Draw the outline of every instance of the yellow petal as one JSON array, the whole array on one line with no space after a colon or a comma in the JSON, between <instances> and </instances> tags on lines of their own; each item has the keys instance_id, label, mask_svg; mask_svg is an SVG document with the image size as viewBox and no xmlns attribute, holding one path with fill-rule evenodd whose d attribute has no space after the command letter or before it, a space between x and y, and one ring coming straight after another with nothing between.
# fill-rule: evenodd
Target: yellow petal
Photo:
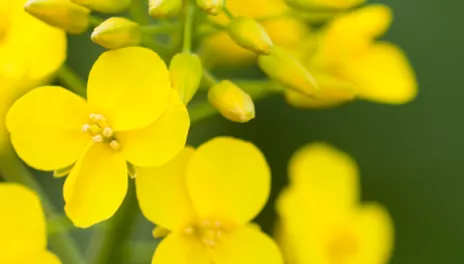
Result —
<instances>
[{"instance_id":1,"label":"yellow petal","mask_svg":"<svg viewBox=\"0 0 464 264\"><path fill-rule=\"evenodd\" d=\"M148 167L158 166L162 165L174 157L184 148L186 141L190 124L189 116L186 108L175 89L171 89L171 93L170 102L165 112L158 120L146 127L141 129L121 132L115 135L121 144L122 151L129 162L137 166Z\"/></svg>"},{"instance_id":2,"label":"yellow petal","mask_svg":"<svg viewBox=\"0 0 464 264\"><path fill-rule=\"evenodd\" d=\"M355 83L360 97L371 101L395 104L400 104L408 102L412 100L416 97L418 88L414 72L405 55L397 46L387 43L381 42L371 46L365 53L361 55L355 60L347 61L341 71L345 77Z\"/></svg>"},{"instance_id":3,"label":"yellow petal","mask_svg":"<svg viewBox=\"0 0 464 264\"><path fill-rule=\"evenodd\" d=\"M138 129L148 125L160 117L168 105L171 88L170 77L166 66L156 53L148 49L140 47L129 47L121 49L108 51L102 54L97 60L93 66L89 76L88 89L88 102L98 114L101 114L108 118L112 128L116 131Z\"/></svg>"},{"instance_id":4,"label":"yellow petal","mask_svg":"<svg viewBox=\"0 0 464 264\"><path fill-rule=\"evenodd\" d=\"M11 1L12 5L8 7L9 15L9 19L6 33L2 39L0 46L0 56L2 59L0 69L4 70L4 66L9 69L8 64L14 63L15 66L19 61L27 74L27 76L22 82L37 84L54 73L60 66L66 58L66 36L64 31L48 25L24 11L24 5L26 1L17 1ZM30 45L32 41L35 45Z\"/></svg>"},{"instance_id":5,"label":"yellow petal","mask_svg":"<svg viewBox=\"0 0 464 264\"><path fill-rule=\"evenodd\" d=\"M235 230L228 234L225 234L217 245L212 251L214 257L215 263L226 264L254 264L258 263L275 264L283 264L283 257L276 243L269 237L260 231L252 227L244 226Z\"/></svg>"},{"instance_id":6,"label":"yellow petal","mask_svg":"<svg viewBox=\"0 0 464 264\"><path fill-rule=\"evenodd\" d=\"M262 152L251 143L228 137L217 137L200 146L192 158L187 169L187 186L192 200L201 220L221 220L235 224L243 224L248 222L256 216L264 206L269 196L270 190L270 171Z\"/></svg>"},{"instance_id":7,"label":"yellow petal","mask_svg":"<svg viewBox=\"0 0 464 264\"><path fill-rule=\"evenodd\" d=\"M308 198L308 202L312 201L310 206L316 206L322 208L331 208L330 211L338 211L345 212L353 208L359 200L358 168L354 160L346 154L324 143L314 143L304 147L294 154L290 162L289 170L291 185L302 192Z\"/></svg>"},{"instance_id":8,"label":"yellow petal","mask_svg":"<svg viewBox=\"0 0 464 264\"><path fill-rule=\"evenodd\" d=\"M152 260L152 264L211 264L212 262L211 258L208 253L206 249L199 239L194 236L185 235L181 233L172 233L165 238L159 245L156 250Z\"/></svg>"},{"instance_id":9,"label":"yellow petal","mask_svg":"<svg viewBox=\"0 0 464 264\"><path fill-rule=\"evenodd\" d=\"M30 166L42 170L53 170L66 167L74 163L83 152L91 138L86 134L81 131L82 126L88 121L89 113L85 100L70 92L60 87L46 86L35 89L16 101L9 111L6 118L6 124L11 136L12 143L19 156Z\"/></svg>"},{"instance_id":10,"label":"yellow petal","mask_svg":"<svg viewBox=\"0 0 464 264\"><path fill-rule=\"evenodd\" d=\"M172 231L177 231L182 230L193 223L196 218L194 209L187 191L186 176L186 170L188 163L195 151L192 147L186 147L172 160L160 167L144 168L137 168L136 185L136 190L140 208L145 217L154 223Z\"/></svg>"},{"instance_id":11,"label":"yellow petal","mask_svg":"<svg viewBox=\"0 0 464 264\"><path fill-rule=\"evenodd\" d=\"M356 224L360 233L360 239L359 243L361 247L359 256L360 260L356 263L388 263L393 250L393 243L394 229L392 221L387 211L383 206L373 203L362 206Z\"/></svg>"},{"instance_id":12,"label":"yellow petal","mask_svg":"<svg viewBox=\"0 0 464 264\"><path fill-rule=\"evenodd\" d=\"M46 249L46 232L45 219L39 199L35 193L20 185L7 183L0 183L0 213L2 217L0 217L0 246L1 250L0 259L0 263L10 263L3 260L12 259L16 259L28 254L32 254Z\"/></svg>"},{"instance_id":13,"label":"yellow petal","mask_svg":"<svg viewBox=\"0 0 464 264\"><path fill-rule=\"evenodd\" d=\"M77 227L85 228L109 218L115 213L123 201L127 191L128 185L128 179L126 162L122 154L111 149L108 145L101 143L94 143L78 161L66 180L64 188L64 198L66 203L65 210L67 215Z\"/></svg>"}]
</instances>

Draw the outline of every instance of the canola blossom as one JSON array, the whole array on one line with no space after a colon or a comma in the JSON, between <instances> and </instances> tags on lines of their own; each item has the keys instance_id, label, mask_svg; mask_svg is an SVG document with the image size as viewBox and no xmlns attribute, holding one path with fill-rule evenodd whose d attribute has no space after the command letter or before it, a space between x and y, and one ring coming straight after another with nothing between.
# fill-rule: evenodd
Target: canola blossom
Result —
<instances>
[{"instance_id":1,"label":"canola blossom","mask_svg":"<svg viewBox=\"0 0 464 264\"><path fill-rule=\"evenodd\" d=\"M282 258L276 244L250 222L261 210L268 199L270 191L270 170L262 153L251 143L229 137L218 137L203 144L196 150L188 146L175 158L165 165L157 168L146 168L139 170L136 180L138 198L142 212L152 222L170 231L155 253L152 264L175 263L179 264L240 263L246 264L256 263L283 264Z\"/></svg>"},{"instance_id":2,"label":"canola blossom","mask_svg":"<svg viewBox=\"0 0 464 264\"><path fill-rule=\"evenodd\" d=\"M53 171L73 165L64 187L65 210L76 226L87 227L111 217L119 207L125 196L128 184L128 173L127 162L136 166L159 166L175 156L184 146L189 126L189 119L187 111L178 94L171 87L168 70L162 60L153 52L145 48L136 47L104 52L95 63L89 75L87 101L60 87L49 86L37 88L24 96L13 105L8 114L6 123L11 136L12 143L19 156L31 167L41 170Z\"/></svg>"},{"instance_id":3,"label":"canola blossom","mask_svg":"<svg viewBox=\"0 0 464 264\"><path fill-rule=\"evenodd\" d=\"M0 123L0 148L4 148L8 141L8 135L4 123L5 116L9 108L14 102L19 97L23 94L48 80L58 69L66 58L66 37L64 31L50 26L32 16L24 11L25 0L2 0L0 3ZM33 41L34 45L30 45Z\"/></svg>"},{"instance_id":4,"label":"canola blossom","mask_svg":"<svg viewBox=\"0 0 464 264\"><path fill-rule=\"evenodd\" d=\"M45 218L39 198L34 192L18 184L8 183L0 183L0 211L1 216L0 221L0 247L2 250L0 256L0 263L27 264L61 264L60 260L54 254L47 250L47 246L46 225Z\"/></svg>"},{"instance_id":5,"label":"canola blossom","mask_svg":"<svg viewBox=\"0 0 464 264\"><path fill-rule=\"evenodd\" d=\"M291 160L289 166L290 185L281 194L277 204L280 220L278 228L278 238L286 259L291 264L308 264L312 263L329 264L333 263L346 264L350 263L365 264L372 263L383 264L388 263L392 252L393 242L393 225L388 213L384 207L375 203L360 203L359 171L353 159L346 154L324 143L315 143L304 147L295 154Z\"/></svg>"}]
</instances>

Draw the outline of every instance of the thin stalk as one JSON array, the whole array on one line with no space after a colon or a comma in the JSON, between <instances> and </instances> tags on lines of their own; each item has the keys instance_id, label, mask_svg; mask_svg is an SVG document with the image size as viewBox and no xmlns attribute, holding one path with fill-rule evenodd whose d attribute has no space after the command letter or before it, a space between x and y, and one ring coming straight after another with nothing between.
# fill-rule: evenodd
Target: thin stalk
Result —
<instances>
[{"instance_id":1,"label":"thin stalk","mask_svg":"<svg viewBox=\"0 0 464 264\"><path fill-rule=\"evenodd\" d=\"M108 225L104 231L101 241L96 251L99 253L91 263L98 264L112 264L125 263L124 259L128 257L125 250L126 244L129 240L132 233L138 212L138 208L135 193L135 185L133 180L130 180L128 192L124 201L116 215L109 220Z\"/></svg>"},{"instance_id":2,"label":"thin stalk","mask_svg":"<svg viewBox=\"0 0 464 264\"><path fill-rule=\"evenodd\" d=\"M183 49L182 47L183 52L191 52L192 48L192 40L193 24L195 12L196 10L194 5L189 4L186 9L185 12L184 24L183 41Z\"/></svg>"},{"instance_id":3,"label":"thin stalk","mask_svg":"<svg viewBox=\"0 0 464 264\"><path fill-rule=\"evenodd\" d=\"M41 187L31 174L27 168L19 159L15 154L11 146L8 146L2 153L0 157L0 173L4 180L11 182L15 182L24 185L33 190L39 195L46 215L51 216L57 215L57 211L43 191ZM73 239L65 232L58 232L60 233L55 233L49 236L49 243L53 252L57 254L63 263L72 264L86 264ZM61 229L65 229L60 227L61 223L56 223L56 228Z\"/></svg>"},{"instance_id":4,"label":"thin stalk","mask_svg":"<svg viewBox=\"0 0 464 264\"><path fill-rule=\"evenodd\" d=\"M233 20L235 17L228 8L227 6L224 6L223 11L228 17L230 20Z\"/></svg>"},{"instance_id":5,"label":"thin stalk","mask_svg":"<svg viewBox=\"0 0 464 264\"><path fill-rule=\"evenodd\" d=\"M58 79L62 82L65 87L78 94L82 96L86 95L86 86L84 82L82 80L71 68L64 64L61 67L58 71L57 76L58 74Z\"/></svg>"},{"instance_id":6,"label":"thin stalk","mask_svg":"<svg viewBox=\"0 0 464 264\"><path fill-rule=\"evenodd\" d=\"M132 3L131 3L129 12L132 19L136 22L141 25L146 25L150 24L150 18L148 14L148 1L146 0L132 0Z\"/></svg>"}]
</instances>

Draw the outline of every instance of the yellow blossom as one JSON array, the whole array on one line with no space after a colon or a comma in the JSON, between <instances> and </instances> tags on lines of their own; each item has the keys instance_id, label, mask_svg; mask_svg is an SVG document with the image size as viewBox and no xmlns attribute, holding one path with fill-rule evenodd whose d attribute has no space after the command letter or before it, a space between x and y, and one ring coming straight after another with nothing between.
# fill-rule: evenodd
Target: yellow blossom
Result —
<instances>
[{"instance_id":1,"label":"yellow blossom","mask_svg":"<svg viewBox=\"0 0 464 264\"><path fill-rule=\"evenodd\" d=\"M8 113L6 121L13 145L18 154L29 166L41 170L52 171L75 164L64 184L65 211L76 226L87 227L111 217L119 207L125 196L128 184L128 170L126 162L138 166L159 166L171 159L184 147L189 126L189 118L188 113L177 92L171 88L169 73L163 61L151 50L140 47L130 47L103 53L94 64L90 73L88 82L87 101L63 88L50 86L37 88L16 101Z\"/></svg>"},{"instance_id":2,"label":"yellow blossom","mask_svg":"<svg viewBox=\"0 0 464 264\"><path fill-rule=\"evenodd\" d=\"M159 245L154 255L152 263L161 264L191 264L229 263L252 264L260 263L273 264L283 264L282 257L275 243L254 225L249 223L265 205L270 193L270 172L264 156L253 144L233 138L219 137L204 144L196 150L190 147L185 148L178 156L162 167L140 169L136 179L137 195L142 212L150 221L171 231Z\"/></svg>"},{"instance_id":3,"label":"yellow blossom","mask_svg":"<svg viewBox=\"0 0 464 264\"><path fill-rule=\"evenodd\" d=\"M96 27L92 33L91 38L93 42L98 44L108 49L117 49L132 46L136 46L140 44L142 37L142 33L139 24L123 17L111 17L106 20Z\"/></svg>"},{"instance_id":4,"label":"yellow blossom","mask_svg":"<svg viewBox=\"0 0 464 264\"><path fill-rule=\"evenodd\" d=\"M66 36L64 31L50 26L30 15L24 11L24 5L27 0L10 0L6 1L0 1L0 149L8 142L8 135L4 123L4 118L9 108L18 97L38 85L46 81L61 65L66 57Z\"/></svg>"},{"instance_id":5,"label":"yellow blossom","mask_svg":"<svg viewBox=\"0 0 464 264\"><path fill-rule=\"evenodd\" d=\"M62 262L52 253L47 250L47 237L45 217L38 197L35 193L20 185L9 183L0 183L0 216L0 246L1 250L0 259L0 263L11 264L58 264Z\"/></svg>"},{"instance_id":6,"label":"yellow blossom","mask_svg":"<svg viewBox=\"0 0 464 264\"><path fill-rule=\"evenodd\" d=\"M252 1L240 0L227 0L227 8L236 16L246 17L256 19L259 23L259 18L270 18L260 22L274 44L290 48L294 48L308 32L308 28L303 22L296 18L291 16L278 16L287 10L284 0L256 0ZM207 66L232 66L249 64L256 62L257 56L254 52L241 47L233 41L226 31L221 31L204 39L202 43L202 51L201 56ZM215 22L224 26L228 26L230 19L223 13L213 19ZM270 17L277 16L274 18Z\"/></svg>"},{"instance_id":7,"label":"yellow blossom","mask_svg":"<svg viewBox=\"0 0 464 264\"><path fill-rule=\"evenodd\" d=\"M277 207L280 217L280 224L278 228L278 238L288 263L297 264L310 264L314 263L323 264L387 264L390 257L393 245L393 225L387 211L381 205L374 203L360 204L358 169L355 162L347 155L323 143L316 143L304 147L293 156L289 166L290 186L283 191L278 201Z\"/></svg>"},{"instance_id":8,"label":"yellow blossom","mask_svg":"<svg viewBox=\"0 0 464 264\"><path fill-rule=\"evenodd\" d=\"M308 38L302 49L307 49L303 59L310 71L315 77L319 84L321 91L330 90L330 94L322 94L317 98L309 98L289 91L286 97L291 105L303 107L328 107L340 104L356 97L376 102L394 104L400 104L408 102L414 99L417 93L417 84L414 72L402 50L395 45L384 41L376 41L376 38L384 34L391 24L392 18L391 10L386 5L371 5L342 15L336 18L325 27L320 34L314 34ZM340 97L338 90L343 93L352 89L352 96ZM332 96L335 92L336 96Z\"/></svg>"},{"instance_id":9,"label":"yellow blossom","mask_svg":"<svg viewBox=\"0 0 464 264\"><path fill-rule=\"evenodd\" d=\"M75 3L96 11L104 13L119 13L123 11L129 7L131 3L131 0L71 0Z\"/></svg>"},{"instance_id":10,"label":"yellow blossom","mask_svg":"<svg viewBox=\"0 0 464 264\"><path fill-rule=\"evenodd\" d=\"M299 10L304 9L313 10L318 8L324 10L324 8L329 9L344 9L359 5L365 2L367 0L285 0L288 5L293 7Z\"/></svg>"}]
</instances>

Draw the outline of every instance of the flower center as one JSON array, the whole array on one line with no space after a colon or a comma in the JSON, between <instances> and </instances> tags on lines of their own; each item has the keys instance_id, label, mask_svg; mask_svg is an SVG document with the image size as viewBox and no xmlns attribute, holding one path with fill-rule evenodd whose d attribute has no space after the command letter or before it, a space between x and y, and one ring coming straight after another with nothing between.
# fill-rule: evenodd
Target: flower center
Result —
<instances>
[{"instance_id":1,"label":"flower center","mask_svg":"<svg viewBox=\"0 0 464 264\"><path fill-rule=\"evenodd\" d=\"M90 134L92 136L92 140L97 143L101 142L109 145L112 149L116 151L120 150L120 143L116 140L113 129L109 125L106 118L100 114L96 114L92 113L89 117L90 121L82 126L82 132Z\"/></svg>"},{"instance_id":2,"label":"flower center","mask_svg":"<svg viewBox=\"0 0 464 264\"><path fill-rule=\"evenodd\" d=\"M337 234L330 242L328 250L329 255L332 263L337 264L350 263L352 258L359 252L359 244L358 240L355 235L350 232L345 231Z\"/></svg>"},{"instance_id":3,"label":"flower center","mask_svg":"<svg viewBox=\"0 0 464 264\"><path fill-rule=\"evenodd\" d=\"M204 245L211 248L215 247L220 241L223 236L227 230L223 222L216 220L215 221L209 220L204 220L199 224L190 226L185 229L184 232L189 235L193 235L199 238Z\"/></svg>"}]
</instances>

